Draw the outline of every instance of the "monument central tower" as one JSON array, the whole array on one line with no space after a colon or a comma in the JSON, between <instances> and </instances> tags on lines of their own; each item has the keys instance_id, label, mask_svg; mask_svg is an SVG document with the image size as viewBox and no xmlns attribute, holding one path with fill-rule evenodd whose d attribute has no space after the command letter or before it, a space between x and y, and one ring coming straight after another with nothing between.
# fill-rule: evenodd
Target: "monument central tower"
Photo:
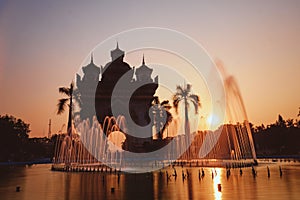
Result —
<instances>
[{"instance_id":1,"label":"monument central tower","mask_svg":"<svg viewBox=\"0 0 300 200\"><path fill-rule=\"evenodd\" d=\"M151 77L153 69L149 68L145 63L145 59L143 57L141 66L136 69L123 61L125 53L121 50L117 44L116 49L111 51L111 58L112 60L103 67L101 67L102 77L97 86L95 98L95 108L98 121L102 124L107 116L112 117L124 116L126 121L132 120L136 126L147 127L142 134L148 136L145 138L133 137L131 133L138 135L135 128L129 124L126 124L127 130L122 130L126 136L126 144L122 147L128 150L135 151L134 147L139 146L152 141L152 129L151 120L149 114L149 110L157 88L158 88L158 77L156 76L154 80ZM112 107L114 108L114 112L112 111ZM116 88L117 83L119 87Z\"/></svg>"}]
</instances>

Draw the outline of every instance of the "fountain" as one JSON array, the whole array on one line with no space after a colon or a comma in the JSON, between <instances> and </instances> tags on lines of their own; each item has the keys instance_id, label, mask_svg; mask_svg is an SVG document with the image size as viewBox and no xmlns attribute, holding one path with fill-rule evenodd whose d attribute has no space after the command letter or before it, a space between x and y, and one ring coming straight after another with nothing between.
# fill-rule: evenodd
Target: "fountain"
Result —
<instances>
[{"instance_id":1,"label":"fountain","mask_svg":"<svg viewBox=\"0 0 300 200\"><path fill-rule=\"evenodd\" d=\"M91 56L91 63L84 68L85 75L82 79L77 75L77 86L81 95L81 101L87 98L88 103L81 102L82 107L74 115L72 134L68 135L60 135L57 140L55 154L52 169L64 171L110 171L115 170L140 173L158 170L169 165L187 166L240 167L253 166L256 162L256 157L252 135L243 101L238 87L233 77L224 75L223 81L226 95L226 107L227 121L213 130L200 130L190 127L197 127L198 122L194 124L188 120L187 111L183 117L175 118L168 124L164 123L164 128L159 138L154 138L156 130L155 123L151 122L151 102L158 85L158 77L151 78L151 69L145 64L144 57L141 67L136 70L130 68L128 64L123 62L124 52L117 47L112 53L112 61L100 70L94 63ZM179 133L179 125L184 118L185 126L184 133ZM96 78L89 82L84 82L95 72L97 72ZM88 92L82 93L81 88L89 88ZM213 116L209 120L211 124L217 116ZM137 80L131 79L136 72ZM101 79L98 83L99 75L102 70ZM88 111L91 106L96 108ZM188 83L187 88L192 87ZM95 102L90 100L95 98ZM121 69L119 74L118 67Z\"/></svg>"},{"instance_id":2,"label":"fountain","mask_svg":"<svg viewBox=\"0 0 300 200\"><path fill-rule=\"evenodd\" d=\"M242 123L238 123L234 124L230 123L222 125L215 131L198 131L190 134L190 138L192 141L190 146L186 147L187 135L175 135L163 138L167 142L163 149L150 152L145 155L145 153L135 153L124 150L124 143L126 139L126 135L120 130L126 130L126 121L123 116L113 117L106 117L102 126L98 121L95 115L92 122L87 119L82 121L75 118L74 123L76 128L71 136L62 136L58 138L57 146L53 165L53 169L67 171L108 171L108 167L117 170L129 172L142 172L158 170L171 164L175 165L196 166L242 167L251 166L256 163L256 157L253 145L252 137L248 121L246 120ZM169 132L177 133L178 123L175 119L169 126L167 130ZM212 149L207 154L203 153L208 149ZM216 142L216 134L220 134ZM232 112L228 106L228 113ZM155 145L155 139L152 144ZM240 98L238 101L242 103Z\"/></svg>"}]
</instances>

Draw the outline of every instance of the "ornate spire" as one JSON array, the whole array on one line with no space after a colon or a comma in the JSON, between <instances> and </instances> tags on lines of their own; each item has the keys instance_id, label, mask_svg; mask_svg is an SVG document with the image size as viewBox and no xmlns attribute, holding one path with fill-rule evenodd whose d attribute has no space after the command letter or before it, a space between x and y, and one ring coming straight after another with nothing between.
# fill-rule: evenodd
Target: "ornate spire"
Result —
<instances>
[{"instance_id":1,"label":"ornate spire","mask_svg":"<svg viewBox=\"0 0 300 200\"><path fill-rule=\"evenodd\" d=\"M93 63L93 51L91 54L91 63Z\"/></svg>"},{"instance_id":2,"label":"ornate spire","mask_svg":"<svg viewBox=\"0 0 300 200\"><path fill-rule=\"evenodd\" d=\"M143 53L142 65L145 65L144 55Z\"/></svg>"},{"instance_id":3,"label":"ornate spire","mask_svg":"<svg viewBox=\"0 0 300 200\"><path fill-rule=\"evenodd\" d=\"M117 40L116 49L112 50L111 53L112 61L113 61L121 57L122 57L122 61L123 60L124 54L125 52L119 49L119 45Z\"/></svg>"}]
</instances>

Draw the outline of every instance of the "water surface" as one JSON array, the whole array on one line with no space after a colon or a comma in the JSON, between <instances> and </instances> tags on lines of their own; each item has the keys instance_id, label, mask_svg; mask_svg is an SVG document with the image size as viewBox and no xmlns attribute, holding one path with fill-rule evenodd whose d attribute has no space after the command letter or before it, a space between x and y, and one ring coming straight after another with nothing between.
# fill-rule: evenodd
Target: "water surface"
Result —
<instances>
[{"instance_id":1,"label":"water surface","mask_svg":"<svg viewBox=\"0 0 300 200\"><path fill-rule=\"evenodd\" d=\"M30 200L37 199L70 199L74 200L79 199L225 199L299 199L300 195L300 163L292 162L280 162L276 163L263 163L256 167L257 173L256 177L252 176L251 168L244 168L242 176L239 169L231 169L231 175L227 177L225 168L204 168L205 176L199 179L199 171L202 168L176 167L177 177L173 176L174 170L170 167L162 170L161 173L157 172L146 174L119 174L112 173L88 172L55 172L50 170L51 165L47 164L40 165L11 167L1 167L0 176L0 199L26 199ZM182 172L187 176L187 169L189 173L189 178L182 179ZM16 192L16 186L21 186L21 192ZM270 169L270 176L268 179L267 170L268 165ZM279 166L281 166L283 174L280 177ZM171 176L168 180L165 173L167 172ZM221 191L218 190L218 184L221 184Z\"/></svg>"}]
</instances>

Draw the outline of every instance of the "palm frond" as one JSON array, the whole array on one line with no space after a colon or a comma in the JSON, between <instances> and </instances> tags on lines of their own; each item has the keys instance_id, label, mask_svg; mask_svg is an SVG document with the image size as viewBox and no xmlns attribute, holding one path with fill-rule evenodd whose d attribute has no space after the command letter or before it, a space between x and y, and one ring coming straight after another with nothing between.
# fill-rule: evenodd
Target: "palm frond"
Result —
<instances>
[{"instance_id":1,"label":"palm frond","mask_svg":"<svg viewBox=\"0 0 300 200\"><path fill-rule=\"evenodd\" d=\"M198 113L198 108L201 107L200 100L198 95L191 94L190 96L189 94L189 99L193 104L195 108L195 112Z\"/></svg>"},{"instance_id":2,"label":"palm frond","mask_svg":"<svg viewBox=\"0 0 300 200\"><path fill-rule=\"evenodd\" d=\"M63 99L59 99L59 101L57 105L58 108L57 113L59 115L63 113L65 111L66 103L69 99L70 98L61 98Z\"/></svg>"},{"instance_id":3,"label":"palm frond","mask_svg":"<svg viewBox=\"0 0 300 200\"><path fill-rule=\"evenodd\" d=\"M168 124L172 121L173 117L171 113L172 112L166 111L167 115L167 124Z\"/></svg>"},{"instance_id":4,"label":"palm frond","mask_svg":"<svg viewBox=\"0 0 300 200\"><path fill-rule=\"evenodd\" d=\"M165 105L164 108L165 110L169 110L173 107L172 106L168 104L169 105Z\"/></svg>"},{"instance_id":5,"label":"palm frond","mask_svg":"<svg viewBox=\"0 0 300 200\"><path fill-rule=\"evenodd\" d=\"M183 98L184 97L184 93L175 93L175 97L176 96L179 98Z\"/></svg>"},{"instance_id":6,"label":"palm frond","mask_svg":"<svg viewBox=\"0 0 300 200\"><path fill-rule=\"evenodd\" d=\"M168 105L169 104L169 100L165 100L161 103L160 104L161 106Z\"/></svg>"},{"instance_id":7,"label":"palm frond","mask_svg":"<svg viewBox=\"0 0 300 200\"><path fill-rule=\"evenodd\" d=\"M193 104L195 109L195 113L198 113L199 105L196 101L192 100L191 101Z\"/></svg>"},{"instance_id":8,"label":"palm frond","mask_svg":"<svg viewBox=\"0 0 300 200\"><path fill-rule=\"evenodd\" d=\"M188 94L191 90L192 85L191 84L187 84L186 89L185 89Z\"/></svg>"},{"instance_id":9,"label":"palm frond","mask_svg":"<svg viewBox=\"0 0 300 200\"><path fill-rule=\"evenodd\" d=\"M70 88L62 87L59 88L59 93L66 94L64 95L70 96Z\"/></svg>"},{"instance_id":10,"label":"palm frond","mask_svg":"<svg viewBox=\"0 0 300 200\"><path fill-rule=\"evenodd\" d=\"M178 108L179 102L180 102L182 98L180 98L176 95L174 95L173 98L173 105L175 109L176 113L178 113Z\"/></svg>"},{"instance_id":11,"label":"palm frond","mask_svg":"<svg viewBox=\"0 0 300 200\"><path fill-rule=\"evenodd\" d=\"M166 108L171 109L172 107L172 105L171 104L167 104L163 106Z\"/></svg>"},{"instance_id":12,"label":"palm frond","mask_svg":"<svg viewBox=\"0 0 300 200\"><path fill-rule=\"evenodd\" d=\"M155 104L159 104L160 103L159 98L158 96L154 96L153 99L153 103Z\"/></svg>"},{"instance_id":13,"label":"palm frond","mask_svg":"<svg viewBox=\"0 0 300 200\"><path fill-rule=\"evenodd\" d=\"M59 93L65 94L66 95L70 97L71 96L73 92L74 84L72 81L69 88L65 87L60 87L59 89Z\"/></svg>"},{"instance_id":14,"label":"palm frond","mask_svg":"<svg viewBox=\"0 0 300 200\"><path fill-rule=\"evenodd\" d=\"M172 106L169 104L169 100L164 100L160 105L166 110L170 110Z\"/></svg>"},{"instance_id":15,"label":"palm frond","mask_svg":"<svg viewBox=\"0 0 300 200\"><path fill-rule=\"evenodd\" d=\"M190 96L189 94L189 99L191 99L191 100L196 102L200 108L201 106L200 99L198 95L192 94Z\"/></svg>"},{"instance_id":16,"label":"palm frond","mask_svg":"<svg viewBox=\"0 0 300 200\"><path fill-rule=\"evenodd\" d=\"M162 134L165 130L167 126L168 128L168 126L171 122L173 119L173 118L172 114L168 111L166 111L166 120L164 124L162 126L161 132Z\"/></svg>"},{"instance_id":17,"label":"palm frond","mask_svg":"<svg viewBox=\"0 0 300 200\"><path fill-rule=\"evenodd\" d=\"M176 90L176 95L177 93L182 95L184 93L184 89L179 85L177 85Z\"/></svg>"}]
</instances>

